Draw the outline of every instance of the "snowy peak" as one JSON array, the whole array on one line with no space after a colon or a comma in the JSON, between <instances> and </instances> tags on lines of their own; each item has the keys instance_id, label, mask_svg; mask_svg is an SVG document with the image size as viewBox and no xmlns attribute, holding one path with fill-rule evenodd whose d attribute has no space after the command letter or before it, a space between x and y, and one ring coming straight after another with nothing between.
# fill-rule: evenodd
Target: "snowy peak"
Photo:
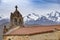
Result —
<instances>
[{"instance_id":1,"label":"snowy peak","mask_svg":"<svg viewBox=\"0 0 60 40\"><path fill-rule=\"evenodd\" d=\"M39 17L39 15L38 14L32 13L33 15Z\"/></svg>"},{"instance_id":2,"label":"snowy peak","mask_svg":"<svg viewBox=\"0 0 60 40\"><path fill-rule=\"evenodd\" d=\"M0 15L0 20L8 19L9 18L1 17Z\"/></svg>"},{"instance_id":3,"label":"snowy peak","mask_svg":"<svg viewBox=\"0 0 60 40\"><path fill-rule=\"evenodd\" d=\"M27 17L28 18L34 20L38 19L39 16L37 14L33 13L32 14L28 14Z\"/></svg>"},{"instance_id":4,"label":"snowy peak","mask_svg":"<svg viewBox=\"0 0 60 40\"><path fill-rule=\"evenodd\" d=\"M60 20L60 12L56 11L54 11L48 14L48 19L52 20L57 22L58 21Z\"/></svg>"},{"instance_id":5,"label":"snowy peak","mask_svg":"<svg viewBox=\"0 0 60 40\"><path fill-rule=\"evenodd\" d=\"M59 17L60 16L60 12L56 11L54 11L50 12L49 14L46 15L51 16Z\"/></svg>"},{"instance_id":6,"label":"snowy peak","mask_svg":"<svg viewBox=\"0 0 60 40\"><path fill-rule=\"evenodd\" d=\"M30 13L32 14L28 14L28 15L24 17L24 20L28 20L26 21L33 20L37 20L39 17L39 15L34 13Z\"/></svg>"},{"instance_id":7,"label":"snowy peak","mask_svg":"<svg viewBox=\"0 0 60 40\"><path fill-rule=\"evenodd\" d=\"M2 17L0 15L0 20L2 20Z\"/></svg>"},{"instance_id":8,"label":"snowy peak","mask_svg":"<svg viewBox=\"0 0 60 40\"><path fill-rule=\"evenodd\" d=\"M60 17L60 12L56 11L55 14L56 12L56 16Z\"/></svg>"}]
</instances>

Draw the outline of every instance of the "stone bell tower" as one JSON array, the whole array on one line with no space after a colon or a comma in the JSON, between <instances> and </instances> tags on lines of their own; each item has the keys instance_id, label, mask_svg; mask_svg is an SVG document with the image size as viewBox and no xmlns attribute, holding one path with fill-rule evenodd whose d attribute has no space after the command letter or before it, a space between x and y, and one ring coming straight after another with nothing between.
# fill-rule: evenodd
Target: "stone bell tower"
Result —
<instances>
[{"instance_id":1,"label":"stone bell tower","mask_svg":"<svg viewBox=\"0 0 60 40\"><path fill-rule=\"evenodd\" d=\"M23 18L21 14L18 10L18 8L19 7L15 6L15 10L12 14L11 12L10 18L11 26L21 26L22 28L23 24Z\"/></svg>"}]
</instances>

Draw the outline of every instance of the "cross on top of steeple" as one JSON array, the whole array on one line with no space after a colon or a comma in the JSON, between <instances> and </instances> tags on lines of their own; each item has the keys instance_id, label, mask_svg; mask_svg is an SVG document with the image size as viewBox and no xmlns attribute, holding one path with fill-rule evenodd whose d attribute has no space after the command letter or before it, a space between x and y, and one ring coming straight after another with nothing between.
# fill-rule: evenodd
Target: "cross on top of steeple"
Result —
<instances>
[{"instance_id":1,"label":"cross on top of steeple","mask_svg":"<svg viewBox=\"0 0 60 40\"><path fill-rule=\"evenodd\" d=\"M18 6L16 5L15 7L17 11Z\"/></svg>"}]
</instances>

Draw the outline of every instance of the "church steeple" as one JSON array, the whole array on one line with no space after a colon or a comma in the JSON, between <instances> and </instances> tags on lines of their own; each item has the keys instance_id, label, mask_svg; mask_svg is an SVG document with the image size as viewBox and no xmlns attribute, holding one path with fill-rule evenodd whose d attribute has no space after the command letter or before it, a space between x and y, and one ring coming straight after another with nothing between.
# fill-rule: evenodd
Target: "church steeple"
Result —
<instances>
[{"instance_id":1,"label":"church steeple","mask_svg":"<svg viewBox=\"0 0 60 40\"><path fill-rule=\"evenodd\" d=\"M11 12L11 17L10 15L11 19L10 17L11 25L16 26L23 26L23 18L21 14L18 10L17 8L18 8L17 4L15 7L15 10L12 14Z\"/></svg>"}]
</instances>

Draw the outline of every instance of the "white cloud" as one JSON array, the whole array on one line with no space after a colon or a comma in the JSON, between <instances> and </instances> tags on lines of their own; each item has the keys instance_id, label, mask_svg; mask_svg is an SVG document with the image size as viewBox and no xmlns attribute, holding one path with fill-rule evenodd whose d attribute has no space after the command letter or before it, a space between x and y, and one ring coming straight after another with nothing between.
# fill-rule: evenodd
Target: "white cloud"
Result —
<instances>
[{"instance_id":1,"label":"white cloud","mask_svg":"<svg viewBox=\"0 0 60 40\"><path fill-rule=\"evenodd\" d=\"M59 11L60 10L60 6L57 4L53 4L49 5L51 4L44 5L40 5L39 8L31 5L29 1L30 0L2 0L2 5L0 5L0 14L4 15L4 16L9 17L10 13L10 12L14 11L14 6L17 5L18 5L19 8L18 8L22 15L23 13L23 16L26 16L27 14L34 13L41 15L45 15L51 11L54 10L58 10ZM6 15L7 15L8 16L6 16Z\"/></svg>"},{"instance_id":2,"label":"white cloud","mask_svg":"<svg viewBox=\"0 0 60 40\"><path fill-rule=\"evenodd\" d=\"M11 2L15 2L17 0L3 0L1 1L7 3Z\"/></svg>"}]
</instances>

